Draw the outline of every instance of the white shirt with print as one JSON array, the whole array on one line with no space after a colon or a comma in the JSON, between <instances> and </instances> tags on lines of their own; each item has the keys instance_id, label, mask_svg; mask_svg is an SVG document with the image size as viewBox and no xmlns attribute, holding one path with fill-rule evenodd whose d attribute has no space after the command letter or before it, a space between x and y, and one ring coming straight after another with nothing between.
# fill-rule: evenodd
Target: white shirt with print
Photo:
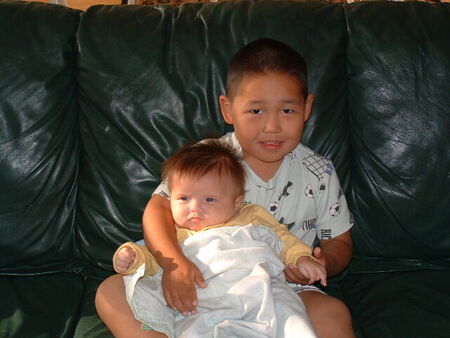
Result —
<instances>
[{"instance_id":1,"label":"white shirt with print","mask_svg":"<svg viewBox=\"0 0 450 338\"><path fill-rule=\"evenodd\" d=\"M263 180L243 161L247 176L246 183L245 202L258 204L265 208L281 223L286 224L289 230L309 246L313 246L315 239L330 239L336 237L349 230L353 224L346 200L339 183L338 177L331 161L315 153L300 143L294 150L286 155L281 165L272 179L267 182ZM228 133L220 139L231 146L241 155L242 149L234 133ZM160 194L168 198L169 194L166 182L162 182L156 189L153 194Z\"/></svg>"}]
</instances>

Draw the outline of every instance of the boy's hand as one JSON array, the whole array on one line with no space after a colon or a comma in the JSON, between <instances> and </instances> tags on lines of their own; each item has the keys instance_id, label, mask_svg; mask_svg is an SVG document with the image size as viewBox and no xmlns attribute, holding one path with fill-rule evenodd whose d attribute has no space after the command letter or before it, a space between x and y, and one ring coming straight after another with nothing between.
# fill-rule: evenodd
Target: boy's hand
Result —
<instances>
[{"instance_id":1,"label":"boy's hand","mask_svg":"<svg viewBox=\"0 0 450 338\"><path fill-rule=\"evenodd\" d=\"M164 296L167 303L171 308L180 312L185 316L196 313L196 307L198 304L196 289L196 285L203 288L208 287L198 267L186 258L184 258L172 264L173 268L163 270L162 280L162 284Z\"/></svg>"},{"instance_id":2,"label":"boy's hand","mask_svg":"<svg viewBox=\"0 0 450 338\"><path fill-rule=\"evenodd\" d=\"M328 262L325 255L320 247L315 247L313 251L313 255L315 259L316 258L325 269L327 269Z\"/></svg>"}]
</instances>

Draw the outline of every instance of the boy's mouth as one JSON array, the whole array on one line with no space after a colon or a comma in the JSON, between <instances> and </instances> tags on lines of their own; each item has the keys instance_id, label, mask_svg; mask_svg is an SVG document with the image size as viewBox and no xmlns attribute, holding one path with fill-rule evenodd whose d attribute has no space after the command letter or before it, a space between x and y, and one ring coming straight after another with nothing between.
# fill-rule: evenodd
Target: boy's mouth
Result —
<instances>
[{"instance_id":1,"label":"boy's mouth","mask_svg":"<svg viewBox=\"0 0 450 338\"><path fill-rule=\"evenodd\" d=\"M276 149L281 147L282 143L282 141L260 141L259 143L261 144L263 148L272 149Z\"/></svg>"}]
</instances>

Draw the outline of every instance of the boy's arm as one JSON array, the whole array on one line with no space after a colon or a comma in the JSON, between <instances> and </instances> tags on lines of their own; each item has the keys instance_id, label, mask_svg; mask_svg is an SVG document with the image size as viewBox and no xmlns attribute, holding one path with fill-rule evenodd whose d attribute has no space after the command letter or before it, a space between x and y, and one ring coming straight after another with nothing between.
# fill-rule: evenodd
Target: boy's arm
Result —
<instances>
[{"instance_id":1,"label":"boy's arm","mask_svg":"<svg viewBox=\"0 0 450 338\"><path fill-rule=\"evenodd\" d=\"M342 234L334 238L326 240L320 240L320 248L315 248L313 252L314 257L326 268L328 276L334 276L338 274L344 270L349 264L352 256L352 239L350 229Z\"/></svg>"},{"instance_id":2,"label":"boy's arm","mask_svg":"<svg viewBox=\"0 0 450 338\"><path fill-rule=\"evenodd\" d=\"M352 241L350 231L349 230L334 238L327 240L320 240L321 247L316 247L313 251L313 256L326 270L328 278L329 277L335 276L344 270L350 262L352 254ZM290 282L304 284L308 284L308 279L300 272L296 266L291 264L285 270L286 277Z\"/></svg>"},{"instance_id":3,"label":"boy's arm","mask_svg":"<svg viewBox=\"0 0 450 338\"><path fill-rule=\"evenodd\" d=\"M316 227L317 236L320 240L321 248L314 248L313 255L326 269L328 276L333 276L343 271L348 265L351 259L352 251L352 241L350 231L353 223L351 215L335 169L331 161L324 158L316 160L322 161L325 168L321 174L321 177L317 176L306 162L302 163L308 168L307 172L310 176L313 188L313 195L317 210ZM291 276L286 270L286 276L289 280ZM300 279L301 276L296 275L294 279Z\"/></svg>"},{"instance_id":4,"label":"boy's arm","mask_svg":"<svg viewBox=\"0 0 450 338\"><path fill-rule=\"evenodd\" d=\"M184 314L195 313L195 309L198 302L195 286L206 287L206 284L200 271L183 253L178 243L174 223L171 212L169 199L160 195L153 195L145 208L143 216L143 226L145 243L163 270L162 283L165 298L169 306Z\"/></svg>"}]
</instances>

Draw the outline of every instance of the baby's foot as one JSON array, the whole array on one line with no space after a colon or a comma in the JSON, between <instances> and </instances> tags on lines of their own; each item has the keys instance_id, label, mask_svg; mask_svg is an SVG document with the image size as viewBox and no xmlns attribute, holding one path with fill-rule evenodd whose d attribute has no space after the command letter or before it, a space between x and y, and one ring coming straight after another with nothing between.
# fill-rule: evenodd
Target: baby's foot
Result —
<instances>
[{"instance_id":1,"label":"baby's foot","mask_svg":"<svg viewBox=\"0 0 450 338\"><path fill-rule=\"evenodd\" d=\"M123 246L125 247L120 248L118 252L116 254L114 258L114 267L117 273L122 274L126 273L132 265L136 257L135 251L131 248L127 246Z\"/></svg>"}]
</instances>

